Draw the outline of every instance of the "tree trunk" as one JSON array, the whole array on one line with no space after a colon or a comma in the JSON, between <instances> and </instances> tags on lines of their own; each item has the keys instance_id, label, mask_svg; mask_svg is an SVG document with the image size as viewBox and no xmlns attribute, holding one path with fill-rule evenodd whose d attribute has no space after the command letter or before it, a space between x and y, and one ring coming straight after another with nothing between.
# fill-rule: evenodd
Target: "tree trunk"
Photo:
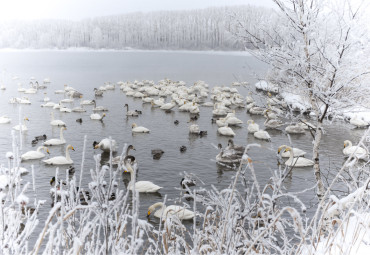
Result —
<instances>
[{"instance_id":1,"label":"tree trunk","mask_svg":"<svg viewBox=\"0 0 370 255\"><path fill-rule=\"evenodd\" d=\"M325 189L322 181L321 174L320 166L319 153L319 149L322 136L322 120L318 119L317 126L315 134L313 150L313 156L314 166L313 166L315 178L316 179L317 187L316 193L320 203L323 198L325 193Z\"/></svg>"}]
</instances>

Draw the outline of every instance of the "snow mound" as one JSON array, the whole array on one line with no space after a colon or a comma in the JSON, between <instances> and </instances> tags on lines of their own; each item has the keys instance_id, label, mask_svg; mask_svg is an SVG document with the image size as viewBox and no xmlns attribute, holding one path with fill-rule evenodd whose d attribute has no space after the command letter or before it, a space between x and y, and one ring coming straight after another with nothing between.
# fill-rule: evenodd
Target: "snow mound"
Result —
<instances>
[{"instance_id":1,"label":"snow mound","mask_svg":"<svg viewBox=\"0 0 370 255\"><path fill-rule=\"evenodd\" d=\"M268 83L267 81L263 80L260 81L255 84L255 86L256 88L264 91L278 93L278 88L277 86L272 84L273 83Z\"/></svg>"},{"instance_id":2,"label":"snow mound","mask_svg":"<svg viewBox=\"0 0 370 255\"><path fill-rule=\"evenodd\" d=\"M309 108L310 110L310 105L308 101L303 98L302 96L295 94L287 92L282 92L281 95L285 101L292 109L294 111L306 112Z\"/></svg>"}]
</instances>

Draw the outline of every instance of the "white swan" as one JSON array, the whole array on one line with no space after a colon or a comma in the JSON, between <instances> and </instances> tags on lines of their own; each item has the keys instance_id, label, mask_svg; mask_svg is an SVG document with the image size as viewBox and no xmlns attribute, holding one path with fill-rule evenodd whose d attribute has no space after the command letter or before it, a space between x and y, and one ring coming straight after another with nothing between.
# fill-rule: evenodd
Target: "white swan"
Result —
<instances>
[{"instance_id":1,"label":"white swan","mask_svg":"<svg viewBox=\"0 0 370 255\"><path fill-rule=\"evenodd\" d=\"M361 128L369 126L369 123L366 121L362 119L358 119L357 115L356 115L350 119L350 124L354 125L358 128Z\"/></svg>"},{"instance_id":2,"label":"white swan","mask_svg":"<svg viewBox=\"0 0 370 255\"><path fill-rule=\"evenodd\" d=\"M279 147L281 152L281 150L284 146L286 148L285 151L286 152L290 152L290 156L288 160L285 163L285 165L289 166L300 167L313 166L314 164L314 162L313 161L306 158L300 157L298 157L294 158L292 147L284 145ZM279 152L279 149L278 150Z\"/></svg>"},{"instance_id":3,"label":"white swan","mask_svg":"<svg viewBox=\"0 0 370 255\"><path fill-rule=\"evenodd\" d=\"M93 144L94 148L95 149L99 148L105 152L109 152L111 148L111 143L112 145L112 150L113 152L117 151L117 142L115 140L111 139L111 140L108 138L103 138L98 144L95 140Z\"/></svg>"},{"instance_id":4,"label":"white swan","mask_svg":"<svg viewBox=\"0 0 370 255\"><path fill-rule=\"evenodd\" d=\"M136 122L135 124L134 122L132 125L132 132L135 133L149 133L150 131L149 129L141 126L137 126Z\"/></svg>"},{"instance_id":5,"label":"white swan","mask_svg":"<svg viewBox=\"0 0 370 255\"><path fill-rule=\"evenodd\" d=\"M247 126L248 132L249 133L254 133L258 131L259 131L259 126L258 124L254 122L255 121L251 119L247 121L248 127Z\"/></svg>"},{"instance_id":6,"label":"white swan","mask_svg":"<svg viewBox=\"0 0 370 255\"><path fill-rule=\"evenodd\" d=\"M218 129L218 133L225 136L235 136L235 134L233 130L229 127L226 125L227 126L219 127Z\"/></svg>"},{"instance_id":7,"label":"white swan","mask_svg":"<svg viewBox=\"0 0 370 255\"><path fill-rule=\"evenodd\" d=\"M150 193L154 192L158 192L158 190L163 188L149 181L136 181L134 185L136 191L141 192ZM127 155L124 160L124 165L126 169L125 168L124 172L129 172L130 174L131 180L128 187L129 190L132 190L133 188L132 180L134 179L134 171L130 162L129 161Z\"/></svg>"},{"instance_id":8,"label":"white swan","mask_svg":"<svg viewBox=\"0 0 370 255\"><path fill-rule=\"evenodd\" d=\"M305 129L300 126L301 125L293 124L295 125L290 125L285 128L285 131L290 134L301 134L305 133Z\"/></svg>"},{"instance_id":9,"label":"white swan","mask_svg":"<svg viewBox=\"0 0 370 255\"><path fill-rule=\"evenodd\" d=\"M350 140L346 140L345 139L344 144L343 154L348 157L349 156L353 154L356 158L361 159L366 159L369 157L369 153L366 149L359 146L353 146L351 141Z\"/></svg>"},{"instance_id":10,"label":"white swan","mask_svg":"<svg viewBox=\"0 0 370 255\"><path fill-rule=\"evenodd\" d=\"M169 216L175 215L177 217L181 220L187 220L192 219L195 217L195 213L193 211L186 209L185 208L181 206L171 205L166 207L162 202L157 202L149 207L147 217L149 217L152 213L154 210L154 216L158 218L162 218L164 220ZM159 207L157 211L156 208Z\"/></svg>"},{"instance_id":11,"label":"white swan","mask_svg":"<svg viewBox=\"0 0 370 255\"><path fill-rule=\"evenodd\" d=\"M61 127L60 130L60 139L55 139L57 138L50 139L44 142L43 144L46 145L50 145L48 146L54 145L58 145L65 144L66 142L63 136L63 131L66 130L66 127Z\"/></svg>"},{"instance_id":12,"label":"white swan","mask_svg":"<svg viewBox=\"0 0 370 255\"><path fill-rule=\"evenodd\" d=\"M160 109L165 110L170 110L176 106L176 104L174 100L170 100L172 101L170 103L166 103L161 106Z\"/></svg>"},{"instance_id":13,"label":"white swan","mask_svg":"<svg viewBox=\"0 0 370 255\"><path fill-rule=\"evenodd\" d=\"M66 149L66 156L59 156L55 157L45 160L42 161L46 163L47 164L54 165L58 165L73 164L73 160L70 158L69 149L72 149L74 152L74 149L72 145L68 145Z\"/></svg>"},{"instance_id":14,"label":"white swan","mask_svg":"<svg viewBox=\"0 0 370 255\"><path fill-rule=\"evenodd\" d=\"M0 124L6 124L11 122L11 119L7 116L1 116L0 119Z\"/></svg>"},{"instance_id":15,"label":"white swan","mask_svg":"<svg viewBox=\"0 0 370 255\"><path fill-rule=\"evenodd\" d=\"M290 155L290 151L285 151L281 152L282 149L287 147L287 145L281 145L278 149L278 153L280 153L281 157L288 157L289 159ZM305 155L306 153L306 152L300 149L296 148L292 148L294 158L295 157L300 157Z\"/></svg>"},{"instance_id":16,"label":"white swan","mask_svg":"<svg viewBox=\"0 0 370 255\"><path fill-rule=\"evenodd\" d=\"M54 117L54 113L52 112L50 113L51 117L51 122L49 123L53 126L66 126L66 124L61 120L55 120Z\"/></svg>"},{"instance_id":17,"label":"white swan","mask_svg":"<svg viewBox=\"0 0 370 255\"><path fill-rule=\"evenodd\" d=\"M109 110L105 107L101 106L96 106L96 101L95 100L91 100L94 102L94 106L93 110L94 112L97 111L107 111Z\"/></svg>"},{"instance_id":18,"label":"white swan","mask_svg":"<svg viewBox=\"0 0 370 255\"><path fill-rule=\"evenodd\" d=\"M97 113L94 113L90 115L90 119L94 120L98 120L102 121L103 119L103 118L107 115L104 113L101 115Z\"/></svg>"},{"instance_id":19,"label":"white swan","mask_svg":"<svg viewBox=\"0 0 370 255\"><path fill-rule=\"evenodd\" d=\"M265 110L264 115L266 118L265 123L264 121L264 125L267 129L268 128L274 129L279 127L283 125L283 122L279 120L278 120L275 118L271 118L269 114L268 116L269 109Z\"/></svg>"},{"instance_id":20,"label":"white swan","mask_svg":"<svg viewBox=\"0 0 370 255\"><path fill-rule=\"evenodd\" d=\"M189 126L189 133L195 134L199 134L200 132L199 125L195 124L193 124Z\"/></svg>"},{"instance_id":21,"label":"white swan","mask_svg":"<svg viewBox=\"0 0 370 255\"><path fill-rule=\"evenodd\" d=\"M234 116L229 116L229 114L226 118L226 120L225 120L228 125L239 125L243 124L243 121Z\"/></svg>"},{"instance_id":22,"label":"white swan","mask_svg":"<svg viewBox=\"0 0 370 255\"><path fill-rule=\"evenodd\" d=\"M258 131L253 134L255 138L263 140L269 140L270 142L271 138L267 131L261 130Z\"/></svg>"},{"instance_id":23,"label":"white swan","mask_svg":"<svg viewBox=\"0 0 370 255\"><path fill-rule=\"evenodd\" d=\"M94 104L94 100L82 100L84 101L80 102L80 105L93 105Z\"/></svg>"},{"instance_id":24,"label":"white swan","mask_svg":"<svg viewBox=\"0 0 370 255\"><path fill-rule=\"evenodd\" d=\"M240 163L241 159L241 155L238 155L236 151L227 147L224 149L222 149L222 145L220 144L218 144L218 148L220 151L216 156L216 160L217 162L227 164Z\"/></svg>"},{"instance_id":25,"label":"white swan","mask_svg":"<svg viewBox=\"0 0 370 255\"><path fill-rule=\"evenodd\" d=\"M29 119L27 117L23 119L23 125L17 125L12 128L18 131L19 131L21 128L23 133L23 131L27 131L28 129L26 125L24 124L26 124L26 120L29 121Z\"/></svg>"},{"instance_id":26,"label":"white swan","mask_svg":"<svg viewBox=\"0 0 370 255\"><path fill-rule=\"evenodd\" d=\"M41 152L41 150L45 150L49 155L49 151L47 147L43 146L39 146L36 151L32 150L25 153L21 155L21 159L24 160L28 160L39 159L45 157L45 154Z\"/></svg>"}]
</instances>

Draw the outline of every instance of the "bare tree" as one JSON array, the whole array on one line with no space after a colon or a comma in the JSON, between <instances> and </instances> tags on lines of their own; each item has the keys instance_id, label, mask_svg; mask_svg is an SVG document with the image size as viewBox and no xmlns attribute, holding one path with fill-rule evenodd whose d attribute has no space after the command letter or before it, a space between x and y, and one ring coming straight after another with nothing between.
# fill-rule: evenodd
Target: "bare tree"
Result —
<instances>
[{"instance_id":1,"label":"bare tree","mask_svg":"<svg viewBox=\"0 0 370 255\"><path fill-rule=\"evenodd\" d=\"M247 45L246 50L272 67L268 77L269 81L277 85L282 92L287 91L295 93L307 99L317 122L317 127L314 136L313 148L314 172L317 183L317 195L320 201L325 192L321 176L319 150L321 140L323 133L323 120L331 114L338 114L340 110L356 103L364 103L364 95L369 95L369 86L365 83L370 71L369 64L366 58L366 52L369 52L367 27L363 18L365 6L361 4L356 5L349 0L331 1L307 0L273 0L277 7L277 11L268 19L262 18L254 21L254 24L244 22L236 17L236 28L233 32Z\"/></svg>"}]
</instances>

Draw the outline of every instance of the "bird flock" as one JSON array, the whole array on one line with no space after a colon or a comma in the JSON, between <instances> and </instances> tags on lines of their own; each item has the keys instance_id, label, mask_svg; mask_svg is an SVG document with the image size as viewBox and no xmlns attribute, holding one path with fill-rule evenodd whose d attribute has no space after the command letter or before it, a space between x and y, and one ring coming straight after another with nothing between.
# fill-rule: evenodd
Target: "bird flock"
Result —
<instances>
[{"instance_id":1,"label":"bird flock","mask_svg":"<svg viewBox=\"0 0 370 255\"><path fill-rule=\"evenodd\" d=\"M47 135L41 135L32 140L32 146L42 142L38 149L29 151L21 155L21 160L42 160L49 153L49 147L67 144L64 155L56 156L43 160L44 164L55 165L72 165L73 161L70 155L70 150L74 151L74 147L65 140L63 134L67 129L67 125L63 120L55 119L54 110L66 113L91 111L90 120L77 117L76 122L83 123L89 121L103 121L110 111L107 107L96 105L99 98L103 97L106 91L120 89L126 96L141 99L142 104L149 104L153 109L167 113L177 111L189 113L189 133L202 137L207 135L208 131L203 129L195 122L202 117L202 107L212 107L212 118L208 121L218 126L217 133L221 136L229 137L227 147L218 144L218 154L214 157L218 163L227 164L235 164L240 163L245 150L245 146L235 145L233 139L236 135L233 128L244 126L244 122L237 116L235 109L243 109L252 116L247 122L245 134L252 134L255 138L268 142L272 140L267 130L278 129L287 134L304 134L308 132L315 132L316 126L304 119L294 123L285 123L283 120L288 107L287 103L278 95L274 96L270 93L263 94L264 101L257 103L251 92L244 96L235 88L243 84L234 82L231 86L215 86L211 88L203 81L198 81L188 87L184 81L173 81L169 79L163 79L156 83L148 80L129 82L106 83L98 88L93 88L95 99L83 99L83 94L72 87L65 84L63 89L55 90L54 93L66 97L56 102L52 102L45 92L41 107L50 108L50 125L60 127L60 134L58 138L47 139ZM282 145L276 150L281 157L289 157L285 165L293 167L301 167L312 166L314 162L304 157L306 152L292 146ZM123 156L115 157L112 161L113 165L122 166L123 171L130 174L132 181L137 167L137 161L134 156L129 155L129 150L134 150L134 146L130 145ZM150 136L151 129L138 125L142 110L131 110L128 102L120 108L127 118L136 118L131 123L132 133L142 133ZM190 212L184 208L166 207L158 202L148 209L148 217L156 208L160 208L153 216L157 216L168 210L177 212L180 218L187 219L194 217L194 213ZM369 155L368 149L357 146L353 146L351 141L345 140L343 154L347 156L354 155L359 159L367 159ZM137 181L128 185L129 190L135 189L140 192L158 192L162 187L148 181ZM35 94L50 85L50 79L45 79L42 85L31 78L29 89L18 86L18 92L25 94ZM102 138L100 142L94 141L93 145L94 149L100 149L104 152L117 151L118 144L114 139ZM8 102L12 104L29 104L33 103L28 96L10 98ZM22 132L27 132L28 117L23 117L23 124L14 126L13 129ZM265 117L264 128L262 128L253 120L253 115L261 115ZM365 127L370 124L358 119L354 119L349 122L357 127ZM152 149L153 158L159 160L165 151L158 149ZM0 124L9 124L12 120L5 115L0 117ZM79 101L79 107L70 108L71 104ZM187 147L183 145L178 149L182 152L186 152ZM176 119L173 124L177 125L182 124ZM245 82L243 86L249 86ZM92 109L85 106L93 106Z\"/></svg>"}]
</instances>

